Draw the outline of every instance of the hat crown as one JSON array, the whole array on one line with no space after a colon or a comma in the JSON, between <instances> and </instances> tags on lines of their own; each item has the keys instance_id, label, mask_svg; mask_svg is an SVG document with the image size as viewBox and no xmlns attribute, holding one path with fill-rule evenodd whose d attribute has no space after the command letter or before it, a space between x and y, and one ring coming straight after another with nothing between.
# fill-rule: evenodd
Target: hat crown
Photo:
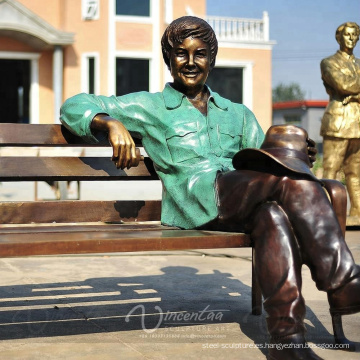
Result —
<instances>
[{"instance_id":1,"label":"hat crown","mask_svg":"<svg viewBox=\"0 0 360 360\"><path fill-rule=\"evenodd\" d=\"M297 126L293 125L274 125L268 129L263 143L260 148L276 156L285 156L296 157L300 159L310 165L308 154L307 144L308 134L306 130Z\"/></svg>"},{"instance_id":2,"label":"hat crown","mask_svg":"<svg viewBox=\"0 0 360 360\"><path fill-rule=\"evenodd\" d=\"M268 129L263 143L260 148L246 148L239 151L233 158L233 165L236 170L253 170L273 174L277 176L294 176L302 179L306 178L310 180L321 182L311 171L311 165L308 152L308 133L303 129L294 125L274 125Z\"/></svg>"}]
</instances>

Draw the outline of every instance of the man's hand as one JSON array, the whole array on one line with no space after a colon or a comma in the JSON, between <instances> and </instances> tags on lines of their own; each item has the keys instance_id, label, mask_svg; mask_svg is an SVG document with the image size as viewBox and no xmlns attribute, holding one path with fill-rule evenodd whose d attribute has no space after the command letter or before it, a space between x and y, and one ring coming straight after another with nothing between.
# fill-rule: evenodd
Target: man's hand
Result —
<instances>
[{"instance_id":1,"label":"man's hand","mask_svg":"<svg viewBox=\"0 0 360 360\"><path fill-rule=\"evenodd\" d=\"M313 167L313 163L316 161L316 157L317 151L315 141L309 138L307 138L307 147L310 164L310 167Z\"/></svg>"},{"instance_id":2,"label":"man's hand","mask_svg":"<svg viewBox=\"0 0 360 360\"><path fill-rule=\"evenodd\" d=\"M356 94L358 95L350 95L344 98L342 103L344 104L342 105L347 105L349 102L354 101L360 102L360 94Z\"/></svg>"},{"instance_id":3,"label":"man's hand","mask_svg":"<svg viewBox=\"0 0 360 360\"><path fill-rule=\"evenodd\" d=\"M137 166L140 160L137 158L135 144L130 134L123 124L119 121L105 114L97 114L94 118L91 124L91 129L98 130L107 132L109 141L113 149L113 153L112 160L115 164L117 168L121 168L122 169L126 168L128 169L133 166Z\"/></svg>"}]
</instances>

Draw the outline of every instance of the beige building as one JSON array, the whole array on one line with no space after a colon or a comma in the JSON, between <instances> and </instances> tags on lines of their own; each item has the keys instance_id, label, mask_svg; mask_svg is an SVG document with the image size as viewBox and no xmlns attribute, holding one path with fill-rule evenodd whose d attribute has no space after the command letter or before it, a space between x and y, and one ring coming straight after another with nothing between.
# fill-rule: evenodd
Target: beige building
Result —
<instances>
[{"instance_id":1,"label":"beige building","mask_svg":"<svg viewBox=\"0 0 360 360\"><path fill-rule=\"evenodd\" d=\"M85 92L107 95L119 95L133 91L146 90L152 92L161 91L165 83L171 79L169 72L163 63L160 45L160 38L165 28L174 19L185 14L203 17L213 26L219 41L219 51L216 67L210 75L208 83L212 89L234 101L243 103L253 110L264 130L271 126L271 52L274 42L269 40L269 20L266 12L258 19L219 18L206 16L206 0L18 0L1 0L0 6L0 105L2 122L58 123L59 108L65 99L79 92Z\"/></svg>"}]
</instances>

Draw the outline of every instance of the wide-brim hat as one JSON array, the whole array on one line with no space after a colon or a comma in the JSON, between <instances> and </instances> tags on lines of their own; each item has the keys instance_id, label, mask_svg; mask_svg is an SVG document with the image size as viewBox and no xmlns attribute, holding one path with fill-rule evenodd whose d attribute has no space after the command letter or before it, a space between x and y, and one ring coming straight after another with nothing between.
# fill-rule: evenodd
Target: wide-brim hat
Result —
<instances>
[{"instance_id":1,"label":"wide-brim hat","mask_svg":"<svg viewBox=\"0 0 360 360\"><path fill-rule=\"evenodd\" d=\"M308 135L305 129L292 125L273 125L267 132L263 143L259 149L255 148L247 148L240 151L233 157L233 165L235 169L244 169L262 171L267 172L273 170L279 169L279 164L282 170L287 170L290 174L303 176L312 180L321 181L311 172L311 164L309 158L307 146Z\"/></svg>"}]
</instances>

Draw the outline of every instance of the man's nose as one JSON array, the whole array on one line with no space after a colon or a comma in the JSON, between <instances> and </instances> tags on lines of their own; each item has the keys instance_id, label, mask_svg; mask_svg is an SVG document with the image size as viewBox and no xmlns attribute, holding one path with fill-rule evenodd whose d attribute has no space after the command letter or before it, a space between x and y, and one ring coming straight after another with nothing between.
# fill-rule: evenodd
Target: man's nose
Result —
<instances>
[{"instance_id":1,"label":"man's nose","mask_svg":"<svg viewBox=\"0 0 360 360\"><path fill-rule=\"evenodd\" d=\"M188 66L193 66L195 64L194 61L194 56L190 54L189 53L188 62Z\"/></svg>"}]
</instances>

